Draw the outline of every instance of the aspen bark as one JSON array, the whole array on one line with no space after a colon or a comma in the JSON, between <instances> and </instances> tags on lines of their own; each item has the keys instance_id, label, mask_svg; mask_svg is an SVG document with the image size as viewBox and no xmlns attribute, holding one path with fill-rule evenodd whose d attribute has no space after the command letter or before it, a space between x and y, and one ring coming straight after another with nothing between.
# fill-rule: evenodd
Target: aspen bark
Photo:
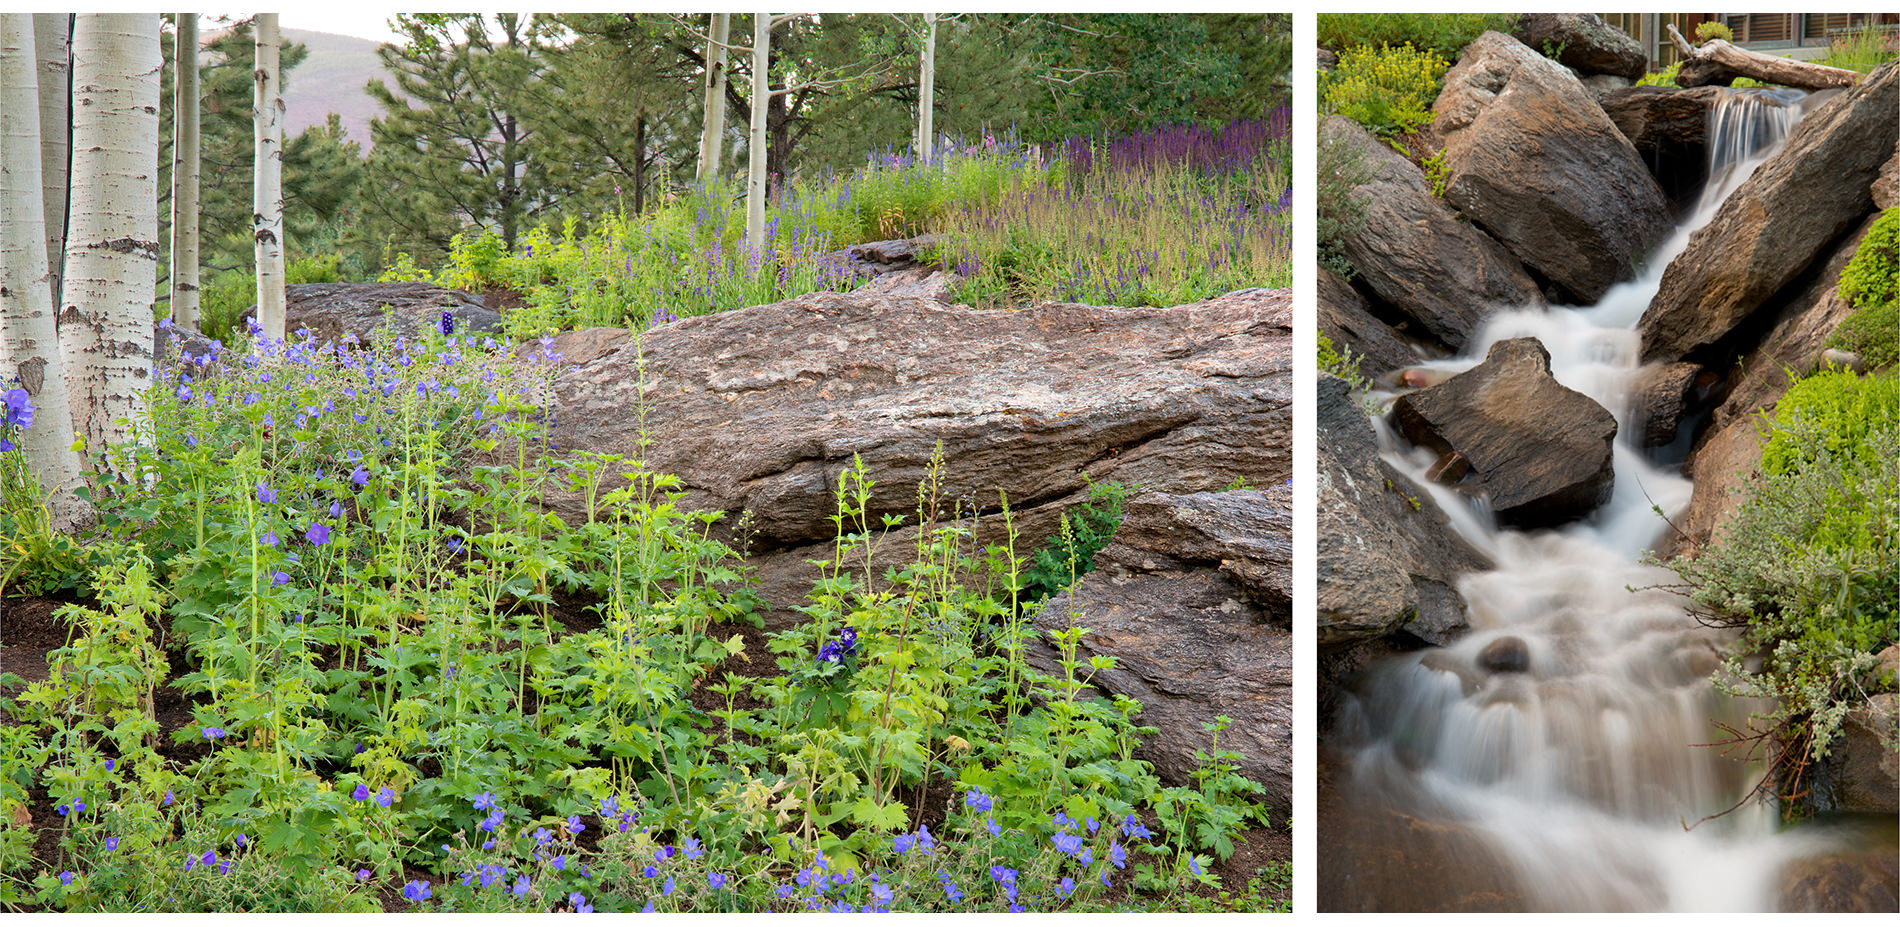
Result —
<instances>
[{"instance_id":1,"label":"aspen bark","mask_svg":"<svg viewBox=\"0 0 1900 927\"><path fill-rule=\"evenodd\" d=\"M926 164L932 159L934 147L934 60L938 21L935 13L924 13L926 29L921 56L918 107L918 159Z\"/></svg>"},{"instance_id":2,"label":"aspen bark","mask_svg":"<svg viewBox=\"0 0 1900 927\"><path fill-rule=\"evenodd\" d=\"M725 60L730 24L730 13L712 13L706 57L706 70L704 84L704 120L700 142L697 178L703 185L718 177L725 120L725 94L728 75Z\"/></svg>"},{"instance_id":3,"label":"aspen bark","mask_svg":"<svg viewBox=\"0 0 1900 927\"><path fill-rule=\"evenodd\" d=\"M756 13L754 26L751 109L751 119L748 144L747 243L755 254L763 254L766 188L767 134L767 111L772 95L769 84L770 49L772 19L770 13Z\"/></svg>"},{"instance_id":4,"label":"aspen bark","mask_svg":"<svg viewBox=\"0 0 1900 927\"><path fill-rule=\"evenodd\" d=\"M194 329L199 326L200 295L199 286L199 227L201 151L197 13L177 13L175 56L172 236L169 307L174 324Z\"/></svg>"},{"instance_id":5,"label":"aspen bark","mask_svg":"<svg viewBox=\"0 0 1900 927\"><path fill-rule=\"evenodd\" d=\"M77 14L72 38L73 134L65 271L58 321L60 347L75 426L83 436L91 459L132 437L145 420L144 395L150 385L153 347L152 301L158 253L156 191L161 54L159 14Z\"/></svg>"},{"instance_id":6,"label":"aspen bark","mask_svg":"<svg viewBox=\"0 0 1900 927\"><path fill-rule=\"evenodd\" d=\"M41 152L40 164L44 188L44 226L53 305L60 304L67 215L71 124L71 32L73 17L67 13L33 13L36 55L38 63Z\"/></svg>"},{"instance_id":7,"label":"aspen bark","mask_svg":"<svg viewBox=\"0 0 1900 927\"><path fill-rule=\"evenodd\" d=\"M284 108L281 92L278 13L260 13L256 15L253 113L255 141L254 156L254 249L257 301L257 320L265 337L281 341L285 336L285 271L283 229L282 157L282 127Z\"/></svg>"},{"instance_id":8,"label":"aspen bark","mask_svg":"<svg viewBox=\"0 0 1900 927\"><path fill-rule=\"evenodd\" d=\"M73 450L73 423L60 355L46 246L39 93L34 21L32 14L0 13L0 324L8 360L5 370L25 390L34 408L33 422L19 439L28 465L45 495L55 529L68 530L84 518L85 507L74 494L82 475L79 457Z\"/></svg>"}]
</instances>

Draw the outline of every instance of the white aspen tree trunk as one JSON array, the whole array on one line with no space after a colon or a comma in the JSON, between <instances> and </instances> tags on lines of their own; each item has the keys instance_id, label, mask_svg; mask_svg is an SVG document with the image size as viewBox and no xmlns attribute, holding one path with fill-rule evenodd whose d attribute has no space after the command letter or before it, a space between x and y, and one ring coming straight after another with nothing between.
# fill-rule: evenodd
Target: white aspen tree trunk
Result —
<instances>
[{"instance_id":1,"label":"white aspen tree trunk","mask_svg":"<svg viewBox=\"0 0 1900 927\"><path fill-rule=\"evenodd\" d=\"M258 13L255 21L254 109L254 223L257 319L265 337L281 340L285 337L285 279L283 226L282 163L282 124L284 111L279 66L281 45L277 13Z\"/></svg>"},{"instance_id":2,"label":"white aspen tree trunk","mask_svg":"<svg viewBox=\"0 0 1900 927\"><path fill-rule=\"evenodd\" d=\"M767 112L771 95L769 79L771 14L758 12L755 16L753 48L751 114L748 146L747 243L755 254L761 254L764 249L765 202L766 194Z\"/></svg>"},{"instance_id":3,"label":"white aspen tree trunk","mask_svg":"<svg viewBox=\"0 0 1900 927\"><path fill-rule=\"evenodd\" d=\"M44 492L54 529L66 531L84 519L87 507L74 495L82 476L79 455L73 449L73 423L60 353L46 246L38 71L34 15L23 13L0 13L0 324L8 359L5 375L18 380L36 411L20 442L28 465Z\"/></svg>"},{"instance_id":4,"label":"white aspen tree trunk","mask_svg":"<svg viewBox=\"0 0 1900 927\"><path fill-rule=\"evenodd\" d=\"M33 13L36 54L38 61L41 155L40 163L44 187L44 226L53 305L60 305L68 198L72 91L70 80L72 15L67 13Z\"/></svg>"},{"instance_id":5,"label":"white aspen tree trunk","mask_svg":"<svg viewBox=\"0 0 1900 927\"><path fill-rule=\"evenodd\" d=\"M704 121L700 143L697 179L702 184L708 183L718 177L725 120L725 95L728 75L725 61L730 25L730 13L712 13L707 50L704 101Z\"/></svg>"},{"instance_id":6,"label":"white aspen tree trunk","mask_svg":"<svg viewBox=\"0 0 1900 927\"><path fill-rule=\"evenodd\" d=\"M199 326L200 306L199 277L199 226L201 151L197 13L178 13L176 29L174 103L173 200L169 311L174 324L195 329Z\"/></svg>"},{"instance_id":7,"label":"white aspen tree trunk","mask_svg":"<svg viewBox=\"0 0 1900 927\"><path fill-rule=\"evenodd\" d=\"M935 13L924 13L926 29L921 56L919 84L918 125L918 159L927 164L933 156L934 142L934 59L938 21Z\"/></svg>"},{"instance_id":8,"label":"white aspen tree trunk","mask_svg":"<svg viewBox=\"0 0 1900 927\"><path fill-rule=\"evenodd\" d=\"M144 395L151 382L153 339L152 308L157 259L157 179L161 58L159 14L81 14L76 17L72 42L73 123L70 204L67 223L66 271L59 313L59 340L75 426L84 437L88 454L94 458L131 437L145 421Z\"/></svg>"}]
</instances>

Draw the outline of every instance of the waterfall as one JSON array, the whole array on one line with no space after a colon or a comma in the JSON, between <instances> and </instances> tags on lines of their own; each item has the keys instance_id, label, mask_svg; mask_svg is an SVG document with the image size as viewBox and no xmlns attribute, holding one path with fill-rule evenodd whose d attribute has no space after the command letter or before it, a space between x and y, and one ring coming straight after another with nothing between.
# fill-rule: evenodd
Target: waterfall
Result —
<instances>
[{"instance_id":1,"label":"waterfall","mask_svg":"<svg viewBox=\"0 0 1900 927\"><path fill-rule=\"evenodd\" d=\"M1752 706L1718 693L1709 680L1733 634L1701 626L1665 586L1675 574L1641 563L1640 556L1668 527L1655 509L1674 515L1688 505L1690 481L1647 460L1635 441L1627 393L1639 369L1636 323L1658 290L1663 272L1726 197L1780 145L1801 112L1804 94L1788 91L1728 93L1711 110L1709 125L1710 175L1703 194L1634 280L1614 286L1594 307L1518 308L1490 318L1462 357L1430 365L1447 372L1469 369L1499 340L1528 336L1542 340L1557 380L1597 401L1618 416L1614 498L1590 518L1556 531L1525 533L1497 529L1479 503L1422 477L1435 454L1405 447L1375 418L1386 458L1429 492L1460 533L1495 560L1494 570L1460 578L1473 630L1453 645L1394 658L1374 669L1342 706L1336 729L1345 745L1351 801L1366 801L1471 832L1502 860L1533 910L1773 910L1777 872L1788 859L1823 849L1827 838L1779 830L1776 807L1745 798L1760 781L1764 770L1708 744L1725 738L1718 724L1744 730ZM1483 665L1501 659L1494 647L1528 660L1526 672L1490 672Z\"/></svg>"}]
</instances>

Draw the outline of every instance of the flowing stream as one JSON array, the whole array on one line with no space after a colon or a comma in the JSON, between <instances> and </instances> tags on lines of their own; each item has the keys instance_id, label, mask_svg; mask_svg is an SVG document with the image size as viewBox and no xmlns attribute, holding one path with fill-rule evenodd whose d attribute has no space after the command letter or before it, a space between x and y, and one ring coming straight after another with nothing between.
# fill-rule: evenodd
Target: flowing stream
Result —
<instances>
[{"instance_id":1,"label":"flowing stream","mask_svg":"<svg viewBox=\"0 0 1900 927\"><path fill-rule=\"evenodd\" d=\"M1778 869L1791 858L1827 850L1832 839L1817 832L1781 831L1775 806L1743 798L1761 778L1762 768L1707 744L1724 738L1718 723L1744 728L1751 706L1718 693L1710 682L1730 635L1698 625L1676 595L1653 588L1674 581L1674 574L1639 561L1668 528L1653 508L1675 515L1688 504L1692 485L1671 467L1654 466L1625 436L1641 434L1626 397L1638 367L1637 321L1658 289L1663 271L1735 187L1780 144L1808 102L1800 92L1737 92L1715 105L1709 119L1710 175L1702 197L1635 280L1617 285L1593 307L1509 310L1493 315L1463 357L1430 365L1445 372L1469 369L1499 340L1533 335L1550 351L1555 378L1594 399L1618 417L1614 497L1591 518L1553 532L1497 530L1479 502L1423 478L1433 454L1406 446L1375 418L1387 459L1427 489L1461 534L1495 559L1495 570L1463 577L1458 586L1469 607L1472 632L1453 645L1411 654L1382 665L1344 706L1339 720L1353 790L1406 814L1449 823L1481 839L1510 870L1529 907L1546 910L1774 910ZM1483 668L1480 654L1494 645L1528 654L1527 672L1492 672Z\"/></svg>"}]
</instances>

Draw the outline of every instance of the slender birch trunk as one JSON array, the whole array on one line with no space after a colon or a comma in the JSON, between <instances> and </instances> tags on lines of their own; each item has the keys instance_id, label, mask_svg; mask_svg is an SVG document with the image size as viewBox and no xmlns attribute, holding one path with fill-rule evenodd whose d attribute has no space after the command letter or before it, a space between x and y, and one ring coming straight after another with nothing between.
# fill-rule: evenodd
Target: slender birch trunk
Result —
<instances>
[{"instance_id":1,"label":"slender birch trunk","mask_svg":"<svg viewBox=\"0 0 1900 927\"><path fill-rule=\"evenodd\" d=\"M935 13L924 13L926 29L921 56L918 107L918 159L927 164L932 158L934 146L934 60L938 21Z\"/></svg>"},{"instance_id":2,"label":"slender birch trunk","mask_svg":"<svg viewBox=\"0 0 1900 927\"><path fill-rule=\"evenodd\" d=\"M46 245L39 92L36 38L32 13L0 13L0 325L9 361L7 372L18 380L36 411L21 441L28 467L42 487L55 530L69 530L85 517L85 507L74 494L82 475L79 456L73 449L73 423L60 354Z\"/></svg>"},{"instance_id":3,"label":"slender birch trunk","mask_svg":"<svg viewBox=\"0 0 1900 927\"><path fill-rule=\"evenodd\" d=\"M85 438L88 455L94 458L135 435L135 424L145 422L144 395L150 385L153 347L152 301L158 254L156 192L161 55L159 14L77 14L72 41L73 122L70 206L67 223L66 269L59 319L59 340L75 425Z\"/></svg>"},{"instance_id":4,"label":"slender birch trunk","mask_svg":"<svg viewBox=\"0 0 1900 927\"><path fill-rule=\"evenodd\" d=\"M712 13L706 57L706 69L704 85L704 121L700 143L697 180L703 184L718 178L725 120L725 98L727 75L725 60L730 24L730 13Z\"/></svg>"},{"instance_id":5,"label":"slender birch trunk","mask_svg":"<svg viewBox=\"0 0 1900 927\"><path fill-rule=\"evenodd\" d=\"M47 261L51 275L52 305L60 305L67 214L71 123L71 45L72 13L39 13L33 15L39 84L39 124L41 128L41 170L44 187L44 221Z\"/></svg>"},{"instance_id":6,"label":"slender birch trunk","mask_svg":"<svg viewBox=\"0 0 1900 927\"><path fill-rule=\"evenodd\" d=\"M770 50L772 17L769 13L755 13L753 48L751 115L748 149L747 244L756 255L764 251L767 143L767 111L772 95L769 85Z\"/></svg>"},{"instance_id":7,"label":"slender birch trunk","mask_svg":"<svg viewBox=\"0 0 1900 927\"><path fill-rule=\"evenodd\" d=\"M265 337L283 340L286 326L282 175L282 126L284 107L281 93L278 13L258 13L255 20L254 169L254 224L257 319Z\"/></svg>"},{"instance_id":8,"label":"slender birch trunk","mask_svg":"<svg viewBox=\"0 0 1900 927\"><path fill-rule=\"evenodd\" d=\"M201 151L197 13L178 13L176 31L174 102L173 202L170 284L170 312L174 324L194 329L199 326L200 304L199 279L199 228Z\"/></svg>"}]
</instances>

